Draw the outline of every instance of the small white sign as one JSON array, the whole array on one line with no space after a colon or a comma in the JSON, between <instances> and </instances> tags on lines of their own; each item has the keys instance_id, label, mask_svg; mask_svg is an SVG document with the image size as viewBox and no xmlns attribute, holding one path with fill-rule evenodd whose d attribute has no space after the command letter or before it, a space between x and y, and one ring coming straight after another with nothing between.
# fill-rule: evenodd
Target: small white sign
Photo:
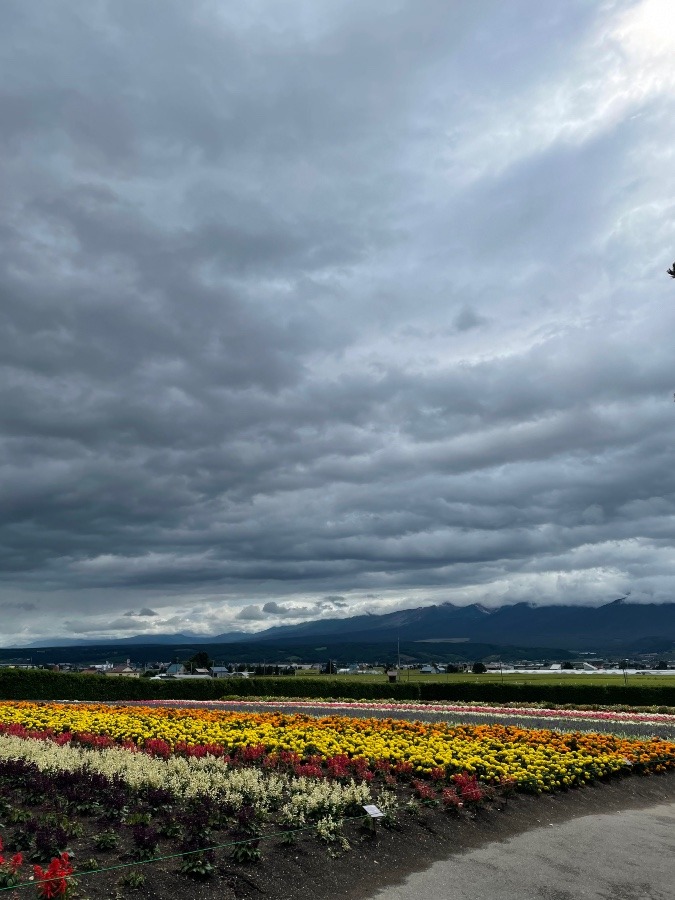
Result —
<instances>
[{"instance_id":1,"label":"small white sign","mask_svg":"<svg viewBox=\"0 0 675 900\"><path fill-rule=\"evenodd\" d=\"M363 808L366 812L371 818L376 819L384 817L384 812L380 811L378 807L374 805L364 805Z\"/></svg>"}]
</instances>

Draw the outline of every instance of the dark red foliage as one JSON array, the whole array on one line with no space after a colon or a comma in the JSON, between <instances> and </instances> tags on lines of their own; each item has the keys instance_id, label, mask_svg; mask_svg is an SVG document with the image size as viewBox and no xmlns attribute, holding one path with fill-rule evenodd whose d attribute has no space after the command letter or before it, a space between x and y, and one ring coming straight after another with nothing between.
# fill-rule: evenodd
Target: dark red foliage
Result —
<instances>
[{"instance_id":1,"label":"dark red foliage","mask_svg":"<svg viewBox=\"0 0 675 900\"><path fill-rule=\"evenodd\" d=\"M467 773L459 773L453 776L455 787L464 803L479 803L484 799L485 793L482 787L479 783L475 775L470 775Z\"/></svg>"},{"instance_id":2,"label":"dark red foliage","mask_svg":"<svg viewBox=\"0 0 675 900\"><path fill-rule=\"evenodd\" d=\"M462 808L464 804L461 798L453 788L446 788L442 790L441 799L444 808L450 810L458 810Z\"/></svg>"}]
</instances>

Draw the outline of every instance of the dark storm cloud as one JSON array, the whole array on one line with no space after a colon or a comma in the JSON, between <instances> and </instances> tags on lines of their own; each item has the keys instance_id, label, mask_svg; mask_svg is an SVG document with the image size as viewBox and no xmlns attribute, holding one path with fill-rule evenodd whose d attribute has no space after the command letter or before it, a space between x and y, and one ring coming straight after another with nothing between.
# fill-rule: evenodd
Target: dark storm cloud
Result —
<instances>
[{"instance_id":1,"label":"dark storm cloud","mask_svg":"<svg viewBox=\"0 0 675 900\"><path fill-rule=\"evenodd\" d=\"M309 607L299 606L291 606L278 603L274 601L269 601L263 605L262 610L268 616L276 616L282 618L296 618L305 616L313 611Z\"/></svg>"},{"instance_id":2,"label":"dark storm cloud","mask_svg":"<svg viewBox=\"0 0 675 900\"><path fill-rule=\"evenodd\" d=\"M0 10L2 54L0 210L0 463L2 474L0 545L4 601L16 640L66 633L112 635L131 630L205 632L439 601L600 602L632 587L634 599L671 599L675 565L671 332L675 324L671 285L662 273L673 257L672 175L666 152L674 103L667 31L658 27L658 0L595 5L579 2L446 4L376 3L265 3L253 10L206 2L143 1L53 6L6 2Z\"/></svg>"},{"instance_id":3,"label":"dark storm cloud","mask_svg":"<svg viewBox=\"0 0 675 900\"><path fill-rule=\"evenodd\" d=\"M0 609L8 613L19 612L31 612L35 611L39 608L35 603L29 602L13 602L9 601L0 603Z\"/></svg>"},{"instance_id":4,"label":"dark storm cloud","mask_svg":"<svg viewBox=\"0 0 675 900\"><path fill-rule=\"evenodd\" d=\"M248 605L239 611L236 616L236 620L247 621L265 621L267 618L261 607L254 605Z\"/></svg>"},{"instance_id":5,"label":"dark storm cloud","mask_svg":"<svg viewBox=\"0 0 675 900\"><path fill-rule=\"evenodd\" d=\"M349 608L349 604L345 597L338 595L329 595L315 602L316 609L322 612L333 611Z\"/></svg>"}]
</instances>

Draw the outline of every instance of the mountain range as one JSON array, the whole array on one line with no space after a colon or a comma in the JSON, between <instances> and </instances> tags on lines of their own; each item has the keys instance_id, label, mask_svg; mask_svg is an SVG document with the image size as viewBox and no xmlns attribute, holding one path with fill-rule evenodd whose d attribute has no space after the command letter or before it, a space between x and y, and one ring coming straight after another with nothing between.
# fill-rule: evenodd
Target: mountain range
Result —
<instances>
[{"instance_id":1,"label":"mountain range","mask_svg":"<svg viewBox=\"0 0 675 900\"><path fill-rule=\"evenodd\" d=\"M524 602L490 609L479 604L460 606L446 603L380 614L369 614L343 618L321 619L294 625L275 626L256 633L236 631L209 636L188 633L144 635L109 641L96 641L97 646L108 644L118 646L141 644L174 645L178 644L259 643L336 641L345 642L411 642L484 643L525 647L564 647L576 651L596 651L669 652L675 650L675 603L639 604L619 599L598 607L562 605L537 607ZM30 646L86 646L95 642L89 640L38 641Z\"/></svg>"}]
</instances>

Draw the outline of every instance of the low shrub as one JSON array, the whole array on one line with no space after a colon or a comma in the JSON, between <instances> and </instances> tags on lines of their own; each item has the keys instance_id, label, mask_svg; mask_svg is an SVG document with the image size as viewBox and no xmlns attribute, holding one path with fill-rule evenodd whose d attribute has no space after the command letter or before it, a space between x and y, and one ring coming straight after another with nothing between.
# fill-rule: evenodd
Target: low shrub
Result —
<instances>
[{"instance_id":1,"label":"low shrub","mask_svg":"<svg viewBox=\"0 0 675 900\"><path fill-rule=\"evenodd\" d=\"M675 706L675 686L603 684L520 684L493 682L400 682L396 684L333 679L324 677L311 678L263 677L230 681L226 679L173 680L155 681L144 679L111 678L38 670L0 669L0 699L15 700L76 700L96 702L112 700L181 699L208 700L267 696L300 697L314 699L445 701L479 701L497 703L545 703L559 705L614 705L668 707Z\"/></svg>"}]
</instances>

